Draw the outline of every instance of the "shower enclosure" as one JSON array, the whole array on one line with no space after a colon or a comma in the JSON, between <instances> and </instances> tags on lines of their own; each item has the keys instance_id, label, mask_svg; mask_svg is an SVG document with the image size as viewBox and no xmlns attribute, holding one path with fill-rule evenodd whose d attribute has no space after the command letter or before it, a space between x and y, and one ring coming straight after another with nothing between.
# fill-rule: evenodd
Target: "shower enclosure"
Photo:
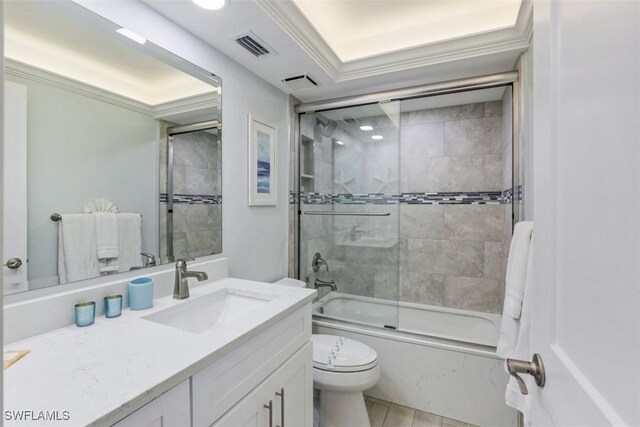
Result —
<instances>
[{"instance_id":1,"label":"shower enclosure","mask_svg":"<svg viewBox=\"0 0 640 427\"><path fill-rule=\"evenodd\" d=\"M163 130L166 135L163 141L166 145L161 151L162 155L167 157L161 159L161 196L162 205L160 227L161 258L168 262L199 257L222 252L221 214L221 127L218 120L207 121L182 125L174 125L164 122Z\"/></svg>"},{"instance_id":2,"label":"shower enclosure","mask_svg":"<svg viewBox=\"0 0 640 427\"><path fill-rule=\"evenodd\" d=\"M503 298L506 259L514 218L513 188L519 188L517 148L513 143L513 87L517 73L465 81L458 85L434 84L426 94L398 91L393 101L371 102L374 96L362 97L363 105L352 105L359 100L302 106L299 116L297 219L297 276L319 290L319 299L314 306L314 315L321 318L446 338L491 346L495 344ZM314 257L327 263L314 266ZM335 290L323 283L335 283Z\"/></svg>"}]
</instances>

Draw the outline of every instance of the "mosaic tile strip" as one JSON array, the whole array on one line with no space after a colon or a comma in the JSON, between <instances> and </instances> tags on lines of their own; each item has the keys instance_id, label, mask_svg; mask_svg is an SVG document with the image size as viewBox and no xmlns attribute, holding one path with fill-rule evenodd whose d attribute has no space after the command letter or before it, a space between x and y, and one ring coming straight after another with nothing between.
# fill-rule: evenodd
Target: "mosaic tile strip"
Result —
<instances>
[{"instance_id":1,"label":"mosaic tile strip","mask_svg":"<svg viewBox=\"0 0 640 427\"><path fill-rule=\"evenodd\" d=\"M448 192L426 193L408 193L388 194L378 193L354 194L301 193L301 204L411 204L499 204L503 203L503 192L499 191L489 191L487 192ZM295 195L290 195L290 201L295 202Z\"/></svg>"},{"instance_id":2,"label":"mosaic tile strip","mask_svg":"<svg viewBox=\"0 0 640 427\"><path fill-rule=\"evenodd\" d=\"M522 196L523 198L522 191L522 185L518 186L515 196L512 188L504 190L503 193L503 203L508 204L510 204L514 202L514 197L516 201L523 201Z\"/></svg>"},{"instance_id":3,"label":"mosaic tile strip","mask_svg":"<svg viewBox=\"0 0 640 427\"><path fill-rule=\"evenodd\" d=\"M173 201L174 204L201 204L214 205L222 203L222 195L198 195L178 194L174 194ZM167 203L169 198L167 193L160 193L160 203Z\"/></svg>"}]
</instances>

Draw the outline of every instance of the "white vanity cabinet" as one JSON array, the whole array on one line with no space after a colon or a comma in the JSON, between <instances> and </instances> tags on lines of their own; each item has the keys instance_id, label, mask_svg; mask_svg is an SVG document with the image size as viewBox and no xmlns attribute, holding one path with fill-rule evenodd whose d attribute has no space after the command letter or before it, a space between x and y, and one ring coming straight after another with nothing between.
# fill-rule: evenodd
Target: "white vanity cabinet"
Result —
<instances>
[{"instance_id":1,"label":"white vanity cabinet","mask_svg":"<svg viewBox=\"0 0 640 427\"><path fill-rule=\"evenodd\" d=\"M221 418L212 425L216 427L232 427L247 426L266 427L270 426L287 427L309 427L313 425L312 356L312 344L309 342L274 373L239 402Z\"/></svg>"},{"instance_id":2,"label":"white vanity cabinet","mask_svg":"<svg viewBox=\"0 0 640 427\"><path fill-rule=\"evenodd\" d=\"M269 411L261 406L273 400L273 426L278 423L282 399L274 393L285 389L285 421L289 413L292 420L299 419L304 422L292 421L284 424L293 427L311 427L312 424L304 421L306 415L310 419L313 405L312 390L311 306L307 304L273 325L206 368L192 376L191 380L193 427L208 427L228 416L235 422L227 421L219 425L232 426L238 419L233 417L254 416L256 421L262 420ZM260 427L269 427L268 419L266 424L261 423L251 424ZM293 409L297 407L303 415L299 415Z\"/></svg>"},{"instance_id":3,"label":"white vanity cabinet","mask_svg":"<svg viewBox=\"0 0 640 427\"><path fill-rule=\"evenodd\" d=\"M190 392L189 387L189 380L187 380L163 394L138 410L117 423L112 427L185 427L191 424Z\"/></svg>"},{"instance_id":4,"label":"white vanity cabinet","mask_svg":"<svg viewBox=\"0 0 640 427\"><path fill-rule=\"evenodd\" d=\"M313 359L311 337L311 305L307 304L251 337L225 355L210 362L202 361L202 368L184 382L165 393L117 423L113 427L207 427L211 426L238 427L242 426L265 427L313 427Z\"/></svg>"}]
</instances>

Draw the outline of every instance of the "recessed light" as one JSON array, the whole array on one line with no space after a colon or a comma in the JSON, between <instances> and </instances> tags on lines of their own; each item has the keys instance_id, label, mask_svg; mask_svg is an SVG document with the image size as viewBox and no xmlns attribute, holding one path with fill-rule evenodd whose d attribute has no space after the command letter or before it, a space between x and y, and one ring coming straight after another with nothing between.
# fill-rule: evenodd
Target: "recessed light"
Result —
<instances>
[{"instance_id":1,"label":"recessed light","mask_svg":"<svg viewBox=\"0 0 640 427\"><path fill-rule=\"evenodd\" d=\"M121 28L115 31L119 32L118 33L140 44L144 44L147 40L143 37L125 28Z\"/></svg>"},{"instance_id":2,"label":"recessed light","mask_svg":"<svg viewBox=\"0 0 640 427\"><path fill-rule=\"evenodd\" d=\"M205 9L212 10L217 10L221 9L225 7L227 3L227 0L192 0L195 4Z\"/></svg>"},{"instance_id":3,"label":"recessed light","mask_svg":"<svg viewBox=\"0 0 640 427\"><path fill-rule=\"evenodd\" d=\"M381 135L372 135L371 139L372 138L374 140L382 140L383 138L383 136Z\"/></svg>"},{"instance_id":4,"label":"recessed light","mask_svg":"<svg viewBox=\"0 0 640 427\"><path fill-rule=\"evenodd\" d=\"M335 143L342 146L343 144L344 146L344 142L340 140L335 140Z\"/></svg>"},{"instance_id":5,"label":"recessed light","mask_svg":"<svg viewBox=\"0 0 640 427\"><path fill-rule=\"evenodd\" d=\"M361 127L360 125L360 130L365 131L372 131L373 129L373 127L369 125L362 125Z\"/></svg>"}]
</instances>

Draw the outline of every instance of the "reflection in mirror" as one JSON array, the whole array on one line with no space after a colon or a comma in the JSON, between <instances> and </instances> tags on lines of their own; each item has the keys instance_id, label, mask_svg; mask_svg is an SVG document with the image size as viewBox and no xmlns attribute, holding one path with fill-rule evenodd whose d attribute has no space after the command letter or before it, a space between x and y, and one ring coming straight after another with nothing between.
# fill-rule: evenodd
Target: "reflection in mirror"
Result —
<instances>
[{"instance_id":1,"label":"reflection in mirror","mask_svg":"<svg viewBox=\"0 0 640 427\"><path fill-rule=\"evenodd\" d=\"M71 2L17 1L5 3L5 95L4 224L5 234L3 244L5 294L52 286L221 252L221 80Z\"/></svg>"}]
</instances>

